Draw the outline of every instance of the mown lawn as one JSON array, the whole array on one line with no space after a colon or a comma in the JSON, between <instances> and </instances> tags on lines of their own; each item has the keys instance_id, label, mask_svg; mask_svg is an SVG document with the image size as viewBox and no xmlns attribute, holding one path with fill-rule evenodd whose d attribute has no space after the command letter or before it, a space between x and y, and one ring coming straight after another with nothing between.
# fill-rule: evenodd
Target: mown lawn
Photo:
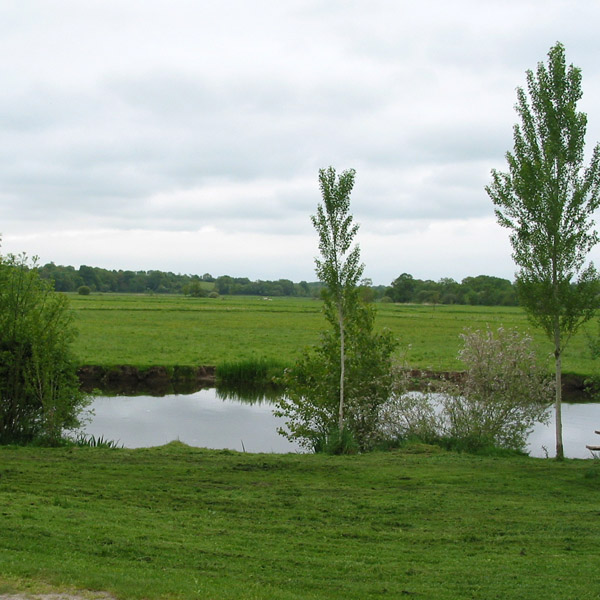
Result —
<instances>
[{"instance_id":1,"label":"mown lawn","mask_svg":"<svg viewBox=\"0 0 600 600\"><path fill-rule=\"evenodd\" d=\"M70 296L80 334L74 348L79 364L109 366L126 364L136 366L217 365L223 362L257 358L263 358L292 363L305 347L318 342L320 332L328 326L321 311L321 302L313 299L289 298L226 297L218 299L197 299L180 296L108 295ZM548 360L552 348L542 333L531 328L523 312L517 308L494 307L399 305L377 304L377 327L388 327L400 341L399 357L412 367L442 371L462 369L456 355L460 346L460 335L466 328L513 327L534 333L540 357ZM563 364L565 371L585 375L595 373L598 367L591 358L585 332L581 331L572 341L565 352ZM591 323L587 330L595 335L597 326Z\"/></svg>"},{"instance_id":2,"label":"mown lawn","mask_svg":"<svg viewBox=\"0 0 600 600\"><path fill-rule=\"evenodd\" d=\"M0 448L0 589L7 592L42 583L54 586L107 591L119 598L304 599L394 598L461 599L591 599L600 597L599 549L600 529L600 465L592 461L553 461L520 457L493 458L454 454L421 445L394 452L345 457L318 455L256 455L195 449L176 442L160 448L135 450Z\"/></svg>"}]
</instances>

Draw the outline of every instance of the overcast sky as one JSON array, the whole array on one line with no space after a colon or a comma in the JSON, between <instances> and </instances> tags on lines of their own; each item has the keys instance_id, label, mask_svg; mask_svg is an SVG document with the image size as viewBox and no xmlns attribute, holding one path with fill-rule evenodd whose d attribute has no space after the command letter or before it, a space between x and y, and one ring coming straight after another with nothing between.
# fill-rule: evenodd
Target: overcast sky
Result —
<instances>
[{"instance_id":1,"label":"overcast sky","mask_svg":"<svg viewBox=\"0 0 600 600\"><path fill-rule=\"evenodd\" d=\"M525 70L535 68L558 39L566 46L567 61L582 68L584 95L579 107L588 114L588 151L600 138L600 2L585 0L424 0L416 1L391 0L4 0L0 5L0 131L0 226L3 253L23 251L55 264L237 276L264 279L313 280L317 237L309 220L319 201L318 168L357 169L350 210L361 227L357 236L368 278L386 285L403 272L430 279L488 274L512 279L515 272L506 230L497 226L485 188L492 168L505 169L504 153L511 148L517 86L525 85Z\"/></svg>"}]
</instances>

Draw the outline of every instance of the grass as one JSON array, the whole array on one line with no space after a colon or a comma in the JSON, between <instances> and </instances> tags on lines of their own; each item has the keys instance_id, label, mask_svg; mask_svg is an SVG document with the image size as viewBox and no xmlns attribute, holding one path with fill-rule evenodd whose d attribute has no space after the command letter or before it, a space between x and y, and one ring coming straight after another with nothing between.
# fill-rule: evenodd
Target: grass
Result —
<instances>
[{"instance_id":1,"label":"grass","mask_svg":"<svg viewBox=\"0 0 600 600\"><path fill-rule=\"evenodd\" d=\"M270 302L257 297L227 297L219 299L198 299L180 296L108 295L70 296L80 334L74 347L78 363L106 366L131 365L140 367L216 365L248 361L274 361L285 364L293 363L304 347L318 342L320 333L327 325L322 314L320 301L300 298L273 298ZM549 359L552 347L542 333L531 328L522 310L508 307L437 306L378 304L376 327L388 327L401 341L401 353L410 367L437 371L458 370L463 367L456 357L460 344L459 334L467 327L478 328L503 326L516 328L533 333L541 357ZM596 364L591 358L584 332L580 332L571 342L564 355L563 365L564 371L587 376L597 371ZM596 325L590 325L589 330L596 334Z\"/></svg>"},{"instance_id":2,"label":"grass","mask_svg":"<svg viewBox=\"0 0 600 600\"><path fill-rule=\"evenodd\" d=\"M316 301L297 301L290 299L279 302L267 302L259 298L198 299L174 296L106 296L71 297L80 334L74 349L79 363L107 366L126 364L143 367L155 365L169 366L182 365L217 365L221 363L249 359L258 359L292 361L298 350L318 339L318 333L323 327L320 316L320 303Z\"/></svg>"},{"instance_id":3,"label":"grass","mask_svg":"<svg viewBox=\"0 0 600 600\"><path fill-rule=\"evenodd\" d=\"M220 363L216 370L217 383L232 386L238 386L258 384L273 383L275 379L283 376L285 365L279 361L261 358L257 359L249 359L234 361Z\"/></svg>"},{"instance_id":4,"label":"grass","mask_svg":"<svg viewBox=\"0 0 600 600\"><path fill-rule=\"evenodd\" d=\"M82 433L82 434L77 435L73 442L77 446L83 446L101 448L117 448L120 446L118 441L107 439L101 435L97 437L93 435L87 435Z\"/></svg>"},{"instance_id":5,"label":"grass","mask_svg":"<svg viewBox=\"0 0 600 600\"><path fill-rule=\"evenodd\" d=\"M598 543L600 536L600 481L598 463L570 460L559 462L524 457L496 458L455 454L421 445L394 452L342 457L319 455L254 455L194 449L175 442L160 448L132 450L76 447L53 449L0 447L0 589L18 589L24 585L109 591L118 598L303 599L421 598L452 599L588 599L599 598Z\"/></svg>"}]
</instances>

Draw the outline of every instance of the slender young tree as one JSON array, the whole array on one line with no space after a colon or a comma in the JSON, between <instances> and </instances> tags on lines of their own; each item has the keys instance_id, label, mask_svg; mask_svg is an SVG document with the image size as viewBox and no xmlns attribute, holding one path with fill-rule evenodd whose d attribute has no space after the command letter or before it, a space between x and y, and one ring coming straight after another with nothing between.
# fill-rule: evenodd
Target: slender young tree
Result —
<instances>
[{"instance_id":1,"label":"slender young tree","mask_svg":"<svg viewBox=\"0 0 600 600\"><path fill-rule=\"evenodd\" d=\"M587 263L588 253L599 239L591 216L600 204L600 146L596 144L588 165L584 167L584 151L587 115L577 111L577 102L582 97L580 69L570 65L567 69L563 44L558 43L548 52L548 65L539 62L536 73L527 70L527 91L518 87L516 109L521 123L514 126L514 150L506 154L509 172L492 171L492 183L485 188L495 206L495 212L500 225L509 228L514 260L518 267L517 286L520 301L532 322L543 329L553 343L556 373L556 458L563 459L561 407L561 358L566 344L579 327L591 318L598 304L598 275L593 265Z\"/></svg>"},{"instance_id":2,"label":"slender young tree","mask_svg":"<svg viewBox=\"0 0 600 600\"><path fill-rule=\"evenodd\" d=\"M319 182L323 202L317 206L317 214L311 216L311 220L318 234L321 257L315 259L317 277L327 286L325 299L326 317L339 332L340 354L340 384L338 422L340 434L344 428L345 392L345 338L348 321L358 306L358 283L365 267L360 261L360 250L358 245L351 247L359 226L353 223L353 218L349 211L350 207L350 195L354 185L355 172L353 169L342 172L338 178L334 167L319 170Z\"/></svg>"}]
</instances>

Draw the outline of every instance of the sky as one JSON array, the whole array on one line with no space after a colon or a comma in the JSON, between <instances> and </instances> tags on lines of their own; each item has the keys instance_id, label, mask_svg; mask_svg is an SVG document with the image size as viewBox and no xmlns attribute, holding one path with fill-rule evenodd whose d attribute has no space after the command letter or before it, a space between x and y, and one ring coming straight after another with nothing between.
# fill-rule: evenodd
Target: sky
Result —
<instances>
[{"instance_id":1,"label":"sky","mask_svg":"<svg viewBox=\"0 0 600 600\"><path fill-rule=\"evenodd\" d=\"M486 188L492 169L506 170L505 152L511 149L517 89L558 40L565 45L567 60L583 70L583 97L578 107L588 114L587 151L600 139L600 2L585 0L367 0L4 0L0 5L0 212L1 252L37 255L41 264L86 265L112 269L151 270L269 279L315 280L314 263L319 243L310 219L320 201L318 169L357 170L351 202L366 277L385 286L404 271L420 279L462 278L482 274L513 279L515 270L507 231L497 224ZM600 248L591 257L600 265Z\"/></svg>"}]
</instances>

